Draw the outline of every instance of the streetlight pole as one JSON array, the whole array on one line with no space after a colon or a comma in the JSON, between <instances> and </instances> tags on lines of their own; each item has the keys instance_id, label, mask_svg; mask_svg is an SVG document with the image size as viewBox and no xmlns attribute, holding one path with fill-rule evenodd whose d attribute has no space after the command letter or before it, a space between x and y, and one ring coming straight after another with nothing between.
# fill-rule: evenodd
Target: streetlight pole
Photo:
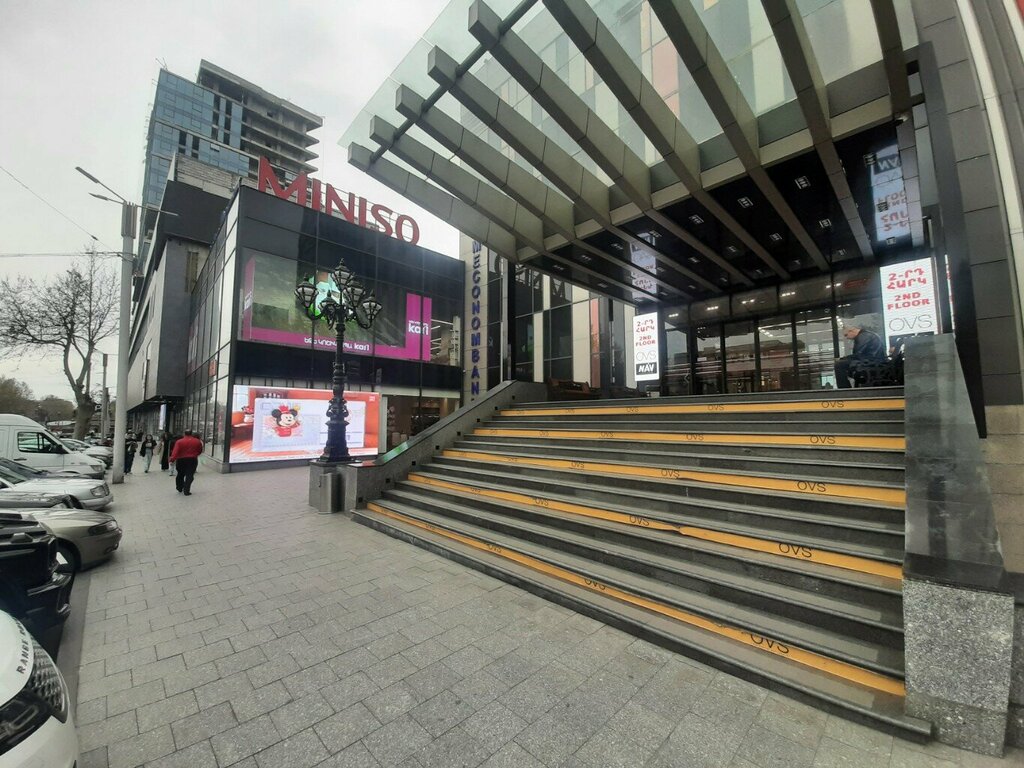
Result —
<instances>
[{"instance_id":1,"label":"streetlight pole","mask_svg":"<svg viewBox=\"0 0 1024 768\"><path fill-rule=\"evenodd\" d=\"M125 438L127 430L127 387L129 368L131 297L134 266L134 240L136 233L137 206L130 203L81 167L76 167L77 171L115 196L119 200L112 200L104 196L91 193L94 197L112 202L120 202L122 208L121 227L122 245L120 287L118 351L118 364L115 407L112 482L119 485L124 480Z\"/></svg>"},{"instance_id":2,"label":"streetlight pole","mask_svg":"<svg viewBox=\"0 0 1024 768\"><path fill-rule=\"evenodd\" d=\"M302 305L315 319L319 314L336 333L336 345L332 381L332 397L328 409L328 435L324 451L318 462L322 464L339 464L352 461L347 447L346 422L349 415L344 395L347 384L347 374L344 361L344 339L346 323L354 320L361 328L370 329L382 305L355 278L352 271L340 261L329 276L339 294L339 300L334 300L329 290L326 296L318 301L318 291L316 286L309 282L301 282L297 286L294 293Z\"/></svg>"},{"instance_id":3,"label":"streetlight pole","mask_svg":"<svg viewBox=\"0 0 1024 768\"><path fill-rule=\"evenodd\" d=\"M121 226L122 245L120 287L118 354L114 427L112 484L120 484L124 480L125 438L127 431L127 393L130 362L131 298L135 263L134 246L139 206L130 202L81 167L76 167L76 171L114 195L116 200L94 192L89 195L105 201L120 204L122 209ZM154 209L166 215L173 216L178 214Z\"/></svg>"}]
</instances>

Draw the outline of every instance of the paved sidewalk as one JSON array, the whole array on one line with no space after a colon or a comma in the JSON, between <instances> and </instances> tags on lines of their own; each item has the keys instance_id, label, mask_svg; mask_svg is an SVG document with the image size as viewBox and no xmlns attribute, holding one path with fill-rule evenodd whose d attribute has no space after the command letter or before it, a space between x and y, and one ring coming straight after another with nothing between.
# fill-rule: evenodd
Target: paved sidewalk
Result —
<instances>
[{"instance_id":1,"label":"paved sidewalk","mask_svg":"<svg viewBox=\"0 0 1024 768\"><path fill-rule=\"evenodd\" d=\"M676 655L462 566L335 516L319 516L306 506L307 471L287 469L221 476L201 469L191 498L179 496L166 474L136 474L116 490L115 513L126 534L115 560L92 571L83 638L77 713L84 768L150 766L154 768L248 768L490 766L611 766L710 767L890 766L894 768L1022 765L1024 752L999 762L940 745L913 745L831 716Z\"/></svg>"}]
</instances>

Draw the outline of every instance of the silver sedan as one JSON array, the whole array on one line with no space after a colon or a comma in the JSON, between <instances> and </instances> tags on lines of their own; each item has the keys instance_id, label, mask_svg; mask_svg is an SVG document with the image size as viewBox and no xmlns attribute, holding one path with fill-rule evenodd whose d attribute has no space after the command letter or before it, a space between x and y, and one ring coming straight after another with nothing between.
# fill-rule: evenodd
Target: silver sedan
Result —
<instances>
[{"instance_id":1,"label":"silver sedan","mask_svg":"<svg viewBox=\"0 0 1024 768\"><path fill-rule=\"evenodd\" d=\"M33 518L50 530L57 539L59 561L64 561L60 564L72 572L93 566L108 559L119 546L122 536L122 530L113 516L102 512L54 507L43 509L17 510L20 515Z\"/></svg>"},{"instance_id":2,"label":"silver sedan","mask_svg":"<svg viewBox=\"0 0 1024 768\"><path fill-rule=\"evenodd\" d=\"M102 509L113 501L113 496L107 483L102 480L98 480L79 477L57 476L5 459L0 459L0 497L8 489L26 492L38 492L67 494L80 506L87 509Z\"/></svg>"}]
</instances>

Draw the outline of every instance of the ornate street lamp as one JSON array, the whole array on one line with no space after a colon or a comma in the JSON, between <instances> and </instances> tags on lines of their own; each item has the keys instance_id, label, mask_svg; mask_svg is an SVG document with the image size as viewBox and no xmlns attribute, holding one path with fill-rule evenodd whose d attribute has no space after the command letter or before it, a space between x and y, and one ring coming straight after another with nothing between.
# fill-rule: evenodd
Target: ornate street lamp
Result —
<instances>
[{"instance_id":1,"label":"ornate street lamp","mask_svg":"<svg viewBox=\"0 0 1024 768\"><path fill-rule=\"evenodd\" d=\"M327 413L328 419L328 436L324 452L318 461L322 463L344 463L352 460L348 451L345 428L349 414L344 397L344 391L347 385L347 376L343 356L343 348L346 323L354 320L362 329L370 329L382 305L355 278L352 272L342 261L331 271L331 277L340 294L340 301L335 300L330 292L318 301L318 289L310 282L298 283L294 293L307 312L319 314L336 333L336 347L332 378L333 394Z\"/></svg>"}]
</instances>

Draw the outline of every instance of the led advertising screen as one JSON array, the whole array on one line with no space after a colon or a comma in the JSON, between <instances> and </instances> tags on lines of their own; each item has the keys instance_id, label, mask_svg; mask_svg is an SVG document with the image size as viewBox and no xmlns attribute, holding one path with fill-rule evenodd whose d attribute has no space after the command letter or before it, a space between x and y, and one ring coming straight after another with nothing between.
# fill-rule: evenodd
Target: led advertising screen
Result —
<instances>
[{"instance_id":1,"label":"led advertising screen","mask_svg":"<svg viewBox=\"0 0 1024 768\"><path fill-rule=\"evenodd\" d=\"M319 458L327 439L327 410L332 393L328 390L280 387L264 387L235 385L232 393L229 462L238 463ZM353 456L376 456L380 446L379 404L380 394L373 392L346 392L345 397L349 413L345 434L349 452Z\"/></svg>"},{"instance_id":2,"label":"led advertising screen","mask_svg":"<svg viewBox=\"0 0 1024 768\"><path fill-rule=\"evenodd\" d=\"M635 376L636 382L660 380L659 361L658 317L657 312L634 316L633 333Z\"/></svg>"},{"instance_id":3,"label":"led advertising screen","mask_svg":"<svg viewBox=\"0 0 1024 768\"><path fill-rule=\"evenodd\" d=\"M243 273L241 319L238 337L242 340L332 350L337 346L335 333L322 319L321 303L329 296L338 302L341 294L327 270L302 263L247 250ZM434 301L429 297L386 284L378 284L372 287L384 307L371 330L363 330L351 322L346 330L344 349L346 353L401 360L431 361L431 329L435 319ZM304 310L294 295L296 282L308 282L316 288L316 298L310 310Z\"/></svg>"},{"instance_id":4,"label":"led advertising screen","mask_svg":"<svg viewBox=\"0 0 1024 768\"><path fill-rule=\"evenodd\" d=\"M886 347L890 348L906 338L918 335L931 335L938 332L939 321L936 303L936 288L933 264L929 257L880 268Z\"/></svg>"}]
</instances>

